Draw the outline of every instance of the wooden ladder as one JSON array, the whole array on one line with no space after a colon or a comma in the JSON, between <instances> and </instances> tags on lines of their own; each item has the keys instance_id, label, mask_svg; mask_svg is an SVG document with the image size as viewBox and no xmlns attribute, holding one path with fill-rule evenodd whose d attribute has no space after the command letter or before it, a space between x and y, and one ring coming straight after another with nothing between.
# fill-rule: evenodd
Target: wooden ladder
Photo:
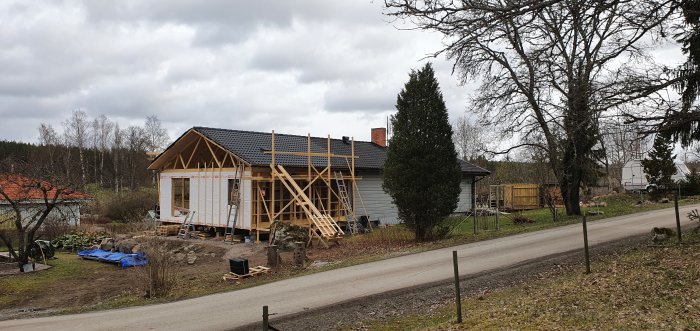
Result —
<instances>
[{"instance_id":1,"label":"wooden ladder","mask_svg":"<svg viewBox=\"0 0 700 331\"><path fill-rule=\"evenodd\" d=\"M342 172L339 171L334 173L335 177L336 184L338 188L338 195L346 217L347 223L347 227L352 234L358 234L358 226L357 222L356 215L352 207L351 203L345 183Z\"/></svg>"},{"instance_id":2,"label":"wooden ladder","mask_svg":"<svg viewBox=\"0 0 700 331\"><path fill-rule=\"evenodd\" d=\"M292 193L292 197L298 206L300 206L307 216L312 222L310 229L310 243L312 238L315 237L327 248L327 241L336 241L342 238L344 232L333 218L327 214L321 213L318 209L283 166L279 165L272 168L280 178L280 182Z\"/></svg>"},{"instance_id":3,"label":"wooden ladder","mask_svg":"<svg viewBox=\"0 0 700 331\"><path fill-rule=\"evenodd\" d=\"M234 177L233 186L231 190L231 202L228 207L227 221L225 230L224 235L224 242L234 243L233 236L238 217L240 213L240 187L242 179L243 172L243 168L239 166L236 170ZM233 220L230 219L233 212ZM235 212L232 211L235 207Z\"/></svg>"},{"instance_id":4,"label":"wooden ladder","mask_svg":"<svg viewBox=\"0 0 700 331\"><path fill-rule=\"evenodd\" d=\"M194 226L195 225L191 224L194 217L195 211L189 211L185 217L184 221L183 222L180 226L180 228L178 232L177 237L181 239L185 239L189 237L189 232L194 230Z\"/></svg>"}]
</instances>

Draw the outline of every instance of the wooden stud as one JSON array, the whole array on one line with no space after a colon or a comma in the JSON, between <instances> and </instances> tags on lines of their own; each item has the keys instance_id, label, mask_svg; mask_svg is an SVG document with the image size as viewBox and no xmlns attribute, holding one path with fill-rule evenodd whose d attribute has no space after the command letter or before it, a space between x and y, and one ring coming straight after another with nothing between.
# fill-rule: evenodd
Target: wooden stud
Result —
<instances>
[{"instance_id":1,"label":"wooden stud","mask_svg":"<svg viewBox=\"0 0 700 331\"><path fill-rule=\"evenodd\" d=\"M208 140L205 140L205 142L211 154L213 159L217 164L220 168L222 166L210 144Z\"/></svg>"},{"instance_id":2,"label":"wooden stud","mask_svg":"<svg viewBox=\"0 0 700 331\"><path fill-rule=\"evenodd\" d=\"M196 143L190 155L186 164L185 163L185 168L188 168L190 163L192 160L202 139L200 136L196 141Z\"/></svg>"}]
</instances>

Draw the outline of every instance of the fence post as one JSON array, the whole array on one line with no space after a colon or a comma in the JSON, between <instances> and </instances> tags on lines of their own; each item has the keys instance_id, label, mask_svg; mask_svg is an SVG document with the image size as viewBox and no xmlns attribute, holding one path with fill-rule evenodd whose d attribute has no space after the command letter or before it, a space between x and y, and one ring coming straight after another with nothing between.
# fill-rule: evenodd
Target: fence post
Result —
<instances>
[{"instance_id":1,"label":"fence post","mask_svg":"<svg viewBox=\"0 0 700 331\"><path fill-rule=\"evenodd\" d=\"M263 320L263 331L269 331L269 322L268 317L269 319L268 310L268 306L266 305L264 306L263 307L263 316L262 314Z\"/></svg>"},{"instance_id":2,"label":"fence post","mask_svg":"<svg viewBox=\"0 0 700 331\"><path fill-rule=\"evenodd\" d=\"M587 225L587 211L583 216L583 230L584 248L585 258L586 268L586 272L588 275L591 271L590 267L589 248L588 242Z\"/></svg>"},{"instance_id":3,"label":"fence post","mask_svg":"<svg viewBox=\"0 0 700 331\"><path fill-rule=\"evenodd\" d=\"M674 193L674 201L675 217L677 229L677 236L678 242L680 245L682 238L681 227L679 214L678 199L678 193Z\"/></svg>"},{"instance_id":4,"label":"fence post","mask_svg":"<svg viewBox=\"0 0 700 331\"><path fill-rule=\"evenodd\" d=\"M453 260L454 270L455 288L456 304L457 316L457 323L462 323L461 297L459 279L458 263L457 256L457 251L453 251Z\"/></svg>"}]
</instances>

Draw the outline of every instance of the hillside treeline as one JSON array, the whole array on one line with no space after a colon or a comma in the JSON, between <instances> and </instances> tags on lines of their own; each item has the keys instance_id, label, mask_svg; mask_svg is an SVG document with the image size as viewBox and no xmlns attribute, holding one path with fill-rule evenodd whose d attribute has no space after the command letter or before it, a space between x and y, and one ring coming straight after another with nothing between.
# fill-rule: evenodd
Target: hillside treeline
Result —
<instances>
[{"instance_id":1,"label":"hillside treeline","mask_svg":"<svg viewBox=\"0 0 700 331\"><path fill-rule=\"evenodd\" d=\"M83 111L74 111L69 119L62 123L62 132L57 131L49 124L41 123L38 128L38 143L32 143L9 141L0 141L0 159L12 164L12 160L25 161L31 164L47 164L54 171L64 174L66 178L76 178L78 187L84 187L89 184L95 184L100 187L120 191L124 189L136 189L141 186L154 184L153 173L147 169L150 159L149 154L154 155L164 146L168 139L167 132L162 127L158 118L154 116L148 117L143 126L132 125L123 129L104 115L90 120ZM13 169L21 173L21 169Z\"/></svg>"}]
</instances>

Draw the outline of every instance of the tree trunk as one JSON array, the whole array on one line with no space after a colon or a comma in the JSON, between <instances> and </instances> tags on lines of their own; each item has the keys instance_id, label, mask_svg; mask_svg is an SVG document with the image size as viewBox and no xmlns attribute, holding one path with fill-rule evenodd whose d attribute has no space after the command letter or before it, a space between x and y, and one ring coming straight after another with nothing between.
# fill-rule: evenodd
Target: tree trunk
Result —
<instances>
[{"instance_id":1,"label":"tree trunk","mask_svg":"<svg viewBox=\"0 0 700 331\"><path fill-rule=\"evenodd\" d=\"M84 152L82 148L79 148L79 160L80 164L81 178L82 182L81 183L81 188L84 188L86 184L86 174L84 160Z\"/></svg>"}]
</instances>

